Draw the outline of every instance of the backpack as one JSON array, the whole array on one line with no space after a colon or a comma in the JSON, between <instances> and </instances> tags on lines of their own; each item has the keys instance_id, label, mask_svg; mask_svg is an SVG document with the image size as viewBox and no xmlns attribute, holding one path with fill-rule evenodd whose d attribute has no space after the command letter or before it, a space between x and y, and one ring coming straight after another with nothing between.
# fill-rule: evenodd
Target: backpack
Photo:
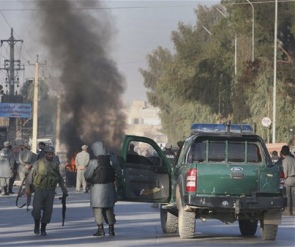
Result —
<instances>
[{"instance_id":1,"label":"backpack","mask_svg":"<svg viewBox=\"0 0 295 247\"><path fill-rule=\"evenodd\" d=\"M100 155L96 158L98 159L91 160L85 168L84 171L84 177L87 183L91 184L95 184L98 183L103 184L113 182L115 181L115 172L113 168L110 163L110 156L108 155Z\"/></svg>"}]
</instances>

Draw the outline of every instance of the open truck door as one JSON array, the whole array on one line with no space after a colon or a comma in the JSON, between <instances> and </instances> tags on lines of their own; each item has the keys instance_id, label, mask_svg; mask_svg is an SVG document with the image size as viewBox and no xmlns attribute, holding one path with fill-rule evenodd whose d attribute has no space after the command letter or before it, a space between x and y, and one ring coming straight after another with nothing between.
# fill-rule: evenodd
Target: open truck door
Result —
<instances>
[{"instance_id":1,"label":"open truck door","mask_svg":"<svg viewBox=\"0 0 295 247\"><path fill-rule=\"evenodd\" d=\"M122 160L121 163L121 167L122 171L120 180L118 186L119 200L124 201L146 202L157 203L166 203L170 201L171 189L171 165L169 161L166 157L157 143L150 139L145 137L133 136L127 135L124 140L121 155ZM134 151L129 150L130 144L134 146Z\"/></svg>"}]
</instances>

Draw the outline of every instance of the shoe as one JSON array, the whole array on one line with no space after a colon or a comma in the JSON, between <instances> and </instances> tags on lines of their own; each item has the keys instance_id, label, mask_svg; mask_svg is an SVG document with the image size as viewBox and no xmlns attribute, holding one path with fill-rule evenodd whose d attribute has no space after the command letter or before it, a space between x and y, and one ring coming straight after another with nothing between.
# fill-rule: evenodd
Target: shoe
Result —
<instances>
[{"instance_id":1,"label":"shoe","mask_svg":"<svg viewBox=\"0 0 295 247\"><path fill-rule=\"evenodd\" d=\"M84 193L88 193L88 191L84 191Z\"/></svg>"},{"instance_id":2,"label":"shoe","mask_svg":"<svg viewBox=\"0 0 295 247\"><path fill-rule=\"evenodd\" d=\"M46 230L46 225L48 224L41 222L41 236L46 236L47 235Z\"/></svg>"},{"instance_id":3,"label":"shoe","mask_svg":"<svg viewBox=\"0 0 295 247\"><path fill-rule=\"evenodd\" d=\"M114 225L109 225L109 236L115 236L114 229Z\"/></svg>"},{"instance_id":4,"label":"shoe","mask_svg":"<svg viewBox=\"0 0 295 247\"><path fill-rule=\"evenodd\" d=\"M14 192L13 191L9 191L9 194L14 194Z\"/></svg>"},{"instance_id":5,"label":"shoe","mask_svg":"<svg viewBox=\"0 0 295 247\"><path fill-rule=\"evenodd\" d=\"M103 225L98 225L98 229L97 232L94 233L93 236L105 236L105 233Z\"/></svg>"},{"instance_id":6,"label":"shoe","mask_svg":"<svg viewBox=\"0 0 295 247\"><path fill-rule=\"evenodd\" d=\"M35 220L34 230L34 234L39 235L40 233L40 221L39 220Z\"/></svg>"}]
</instances>

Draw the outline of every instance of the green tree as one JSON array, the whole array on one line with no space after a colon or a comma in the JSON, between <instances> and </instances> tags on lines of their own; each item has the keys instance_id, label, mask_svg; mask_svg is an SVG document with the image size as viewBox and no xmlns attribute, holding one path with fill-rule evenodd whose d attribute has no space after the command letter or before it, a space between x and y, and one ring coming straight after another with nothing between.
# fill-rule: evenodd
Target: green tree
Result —
<instances>
[{"instance_id":1,"label":"green tree","mask_svg":"<svg viewBox=\"0 0 295 247\"><path fill-rule=\"evenodd\" d=\"M274 4L267 1L262 1L255 5L255 60L251 62L251 45L252 9L250 4L246 1L221 1L222 5L217 5L210 7L198 6L195 11L197 19L195 26L179 23L177 31L172 31L171 38L175 48L175 53L160 47L147 56L149 69L145 70L139 69L144 78L145 86L149 89L148 100L155 106L159 107L163 128L163 132L167 134L170 140L182 139L193 122L220 122L230 119L236 122L247 122L256 124L258 133L264 135L265 130L261 126L261 119L266 116L272 117L273 74ZM289 113L294 112L295 87L294 74L294 3L280 3L279 18L278 74L277 103L277 129L278 141L286 141L289 126L294 126L294 115ZM235 65L237 69L237 74L235 74ZM235 55L237 59L235 64Z\"/></svg>"}]
</instances>

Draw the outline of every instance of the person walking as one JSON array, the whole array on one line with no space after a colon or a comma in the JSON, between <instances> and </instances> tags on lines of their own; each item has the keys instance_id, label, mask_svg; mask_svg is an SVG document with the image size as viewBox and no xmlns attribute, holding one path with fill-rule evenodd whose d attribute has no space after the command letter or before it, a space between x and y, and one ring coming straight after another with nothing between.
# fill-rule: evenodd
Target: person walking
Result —
<instances>
[{"instance_id":1,"label":"person walking","mask_svg":"<svg viewBox=\"0 0 295 247\"><path fill-rule=\"evenodd\" d=\"M0 150L0 178L1 194L2 196L9 195L9 187L10 179L13 175L14 159L13 153L12 152L9 148L10 144L7 140L3 144L4 147Z\"/></svg>"},{"instance_id":2,"label":"person walking","mask_svg":"<svg viewBox=\"0 0 295 247\"><path fill-rule=\"evenodd\" d=\"M90 156L88 152L87 151L88 146L86 145L84 145L81 147L82 151L77 154L75 158L75 163L77 171L76 178L76 192L80 192L81 186L82 184L83 192L86 193L87 193L86 188L87 190L87 184L84 177L84 169L85 167L88 163L90 159Z\"/></svg>"},{"instance_id":3,"label":"person walking","mask_svg":"<svg viewBox=\"0 0 295 247\"><path fill-rule=\"evenodd\" d=\"M19 166L18 168L19 178L21 182L22 183L29 172L32 166L37 159L37 155L31 151L29 150L29 146L27 143L23 143L21 146L21 150L18 156L19 160Z\"/></svg>"},{"instance_id":4,"label":"person walking","mask_svg":"<svg viewBox=\"0 0 295 247\"><path fill-rule=\"evenodd\" d=\"M117 200L116 188L115 186L116 176L115 171L110 161L110 156L107 154L103 143L98 141L98 142L93 143L92 148L95 158L96 159L91 159L88 165L90 167L94 167L90 184L90 204L92 208L94 216L95 221L99 229L92 236L105 236L104 225L104 220L109 226L109 236L115 236L114 227L115 221L114 207Z\"/></svg>"},{"instance_id":5,"label":"person walking","mask_svg":"<svg viewBox=\"0 0 295 247\"><path fill-rule=\"evenodd\" d=\"M53 146L46 146L44 150L45 152L44 157L40 159L35 162L26 179L25 188L25 195L30 196L32 192L31 190L32 184L34 187L34 194L32 214L35 223L34 230L34 234L40 234L40 221L41 223L41 236L47 236L46 227L49 222L50 224L55 194L55 190L58 183L63 193L63 196L67 196L68 193L63 179L60 173L59 164L54 160L55 150Z\"/></svg>"}]
</instances>

